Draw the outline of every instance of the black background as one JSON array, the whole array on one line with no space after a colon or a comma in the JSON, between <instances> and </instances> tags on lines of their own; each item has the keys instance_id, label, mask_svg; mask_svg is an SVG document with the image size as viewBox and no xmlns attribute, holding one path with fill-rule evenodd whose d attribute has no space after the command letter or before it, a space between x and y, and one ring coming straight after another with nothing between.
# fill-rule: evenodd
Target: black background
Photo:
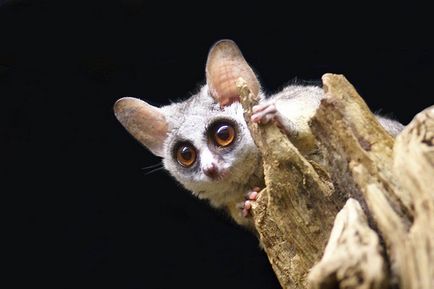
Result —
<instances>
[{"instance_id":1,"label":"black background","mask_svg":"<svg viewBox=\"0 0 434 289\"><path fill-rule=\"evenodd\" d=\"M433 50L418 42L417 36L427 25L419 7L400 2L394 6L365 8L358 6L347 7L349 12L331 15L326 12L327 3L320 5L311 2L286 4L241 2L175 3L134 0L114 1L20 1L4 1L0 11L0 126L3 197L6 215L4 236L12 242L4 248L13 256L6 263L15 288L27 283L34 287L75 288L280 288L266 257L251 234L233 224L226 216L194 198L163 171L150 172L145 167L159 163L159 159L153 156L128 135L113 116L112 105L121 96L137 96L159 105L188 97L204 82L204 66L208 50L215 41L224 38L234 39L256 71L266 91L276 92L292 79L318 80L325 72L342 73L351 81L373 110L390 114L406 125L417 112L432 104ZM358 10L362 16L352 15ZM422 33L422 39L430 36Z\"/></svg>"}]
</instances>

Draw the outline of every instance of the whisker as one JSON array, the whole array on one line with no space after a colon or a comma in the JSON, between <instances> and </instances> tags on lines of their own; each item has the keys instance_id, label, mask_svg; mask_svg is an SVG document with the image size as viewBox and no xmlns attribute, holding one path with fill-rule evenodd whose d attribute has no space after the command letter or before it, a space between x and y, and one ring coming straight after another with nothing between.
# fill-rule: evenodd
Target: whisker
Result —
<instances>
[{"instance_id":1,"label":"whisker","mask_svg":"<svg viewBox=\"0 0 434 289\"><path fill-rule=\"evenodd\" d=\"M154 168L158 167L162 165L160 161L159 163L158 163L151 165L141 168L143 170L151 169Z\"/></svg>"},{"instance_id":2,"label":"whisker","mask_svg":"<svg viewBox=\"0 0 434 289\"><path fill-rule=\"evenodd\" d=\"M145 173L145 175L148 175L157 171L162 170L165 168L162 166L157 168L156 168L150 171Z\"/></svg>"}]
</instances>

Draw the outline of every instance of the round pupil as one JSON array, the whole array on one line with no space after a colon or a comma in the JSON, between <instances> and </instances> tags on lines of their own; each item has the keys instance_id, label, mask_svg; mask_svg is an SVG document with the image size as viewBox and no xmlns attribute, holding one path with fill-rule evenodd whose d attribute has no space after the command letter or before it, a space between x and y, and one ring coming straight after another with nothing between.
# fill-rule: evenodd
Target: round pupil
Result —
<instances>
[{"instance_id":1,"label":"round pupil","mask_svg":"<svg viewBox=\"0 0 434 289\"><path fill-rule=\"evenodd\" d=\"M216 134L218 138L225 141L230 139L231 135L230 134L229 127L227 125L223 125L217 130Z\"/></svg>"},{"instance_id":2,"label":"round pupil","mask_svg":"<svg viewBox=\"0 0 434 289\"><path fill-rule=\"evenodd\" d=\"M185 146L181 148L180 154L183 159L187 161L192 159L193 157L193 153L190 147Z\"/></svg>"}]
</instances>

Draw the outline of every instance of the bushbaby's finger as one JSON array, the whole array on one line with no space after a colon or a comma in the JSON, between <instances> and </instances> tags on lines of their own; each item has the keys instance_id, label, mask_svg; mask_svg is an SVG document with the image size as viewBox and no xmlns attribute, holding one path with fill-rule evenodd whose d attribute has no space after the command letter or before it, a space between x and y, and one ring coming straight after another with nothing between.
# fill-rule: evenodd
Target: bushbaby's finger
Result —
<instances>
[{"instance_id":1,"label":"bushbaby's finger","mask_svg":"<svg viewBox=\"0 0 434 289\"><path fill-rule=\"evenodd\" d=\"M258 123L268 123L273 117L276 111L276 109L274 105L268 105L264 110L254 113L251 118L252 121Z\"/></svg>"},{"instance_id":2,"label":"bushbaby's finger","mask_svg":"<svg viewBox=\"0 0 434 289\"><path fill-rule=\"evenodd\" d=\"M253 106L252 110L254 113L257 112L264 110L265 108L269 106L269 105L266 101L265 103L261 103Z\"/></svg>"},{"instance_id":3,"label":"bushbaby's finger","mask_svg":"<svg viewBox=\"0 0 434 289\"><path fill-rule=\"evenodd\" d=\"M251 192L248 196L249 200L256 200L258 195L258 192L255 191Z\"/></svg>"},{"instance_id":4,"label":"bushbaby's finger","mask_svg":"<svg viewBox=\"0 0 434 289\"><path fill-rule=\"evenodd\" d=\"M249 215L251 207L251 202L249 201L245 201L244 204L243 212L243 216L246 217Z\"/></svg>"}]
</instances>

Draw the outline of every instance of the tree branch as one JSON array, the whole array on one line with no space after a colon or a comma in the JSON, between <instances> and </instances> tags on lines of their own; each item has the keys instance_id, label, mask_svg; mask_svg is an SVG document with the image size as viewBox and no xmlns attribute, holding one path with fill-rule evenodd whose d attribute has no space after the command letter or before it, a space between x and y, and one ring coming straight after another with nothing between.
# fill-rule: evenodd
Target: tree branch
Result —
<instances>
[{"instance_id":1,"label":"tree branch","mask_svg":"<svg viewBox=\"0 0 434 289\"><path fill-rule=\"evenodd\" d=\"M258 125L250 122L252 106L258 102L257 96L252 94L242 79L237 82L246 119L253 138L263 157L266 188L262 191L252 209L256 228L271 264L283 288L385 288L389 287L434 289L434 106L419 114L397 138L395 147L393 137L386 132L355 89L343 76L327 74L323 77L325 97L311 122L311 128L324 159L321 164L306 159L288 139L274 124ZM331 231L331 236L324 254L323 252ZM308 273L316 263L309 276L310 286L307 279ZM350 199L344 208L345 201L350 197L356 200Z\"/></svg>"}]
</instances>

